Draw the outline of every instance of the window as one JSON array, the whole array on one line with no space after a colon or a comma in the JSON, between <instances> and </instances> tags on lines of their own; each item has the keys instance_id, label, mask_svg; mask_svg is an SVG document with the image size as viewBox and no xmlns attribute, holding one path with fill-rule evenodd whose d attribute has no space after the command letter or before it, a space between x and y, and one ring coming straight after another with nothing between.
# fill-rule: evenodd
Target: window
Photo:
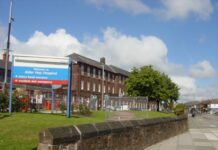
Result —
<instances>
[{"instance_id":1,"label":"window","mask_svg":"<svg viewBox=\"0 0 218 150\"><path fill-rule=\"evenodd\" d=\"M119 83L121 83L121 76L118 76L119 80Z\"/></svg>"},{"instance_id":2,"label":"window","mask_svg":"<svg viewBox=\"0 0 218 150\"><path fill-rule=\"evenodd\" d=\"M96 84L94 82L93 84L93 92L95 92L96 88Z\"/></svg>"},{"instance_id":3,"label":"window","mask_svg":"<svg viewBox=\"0 0 218 150\"><path fill-rule=\"evenodd\" d=\"M87 76L90 76L90 68L91 67L87 66Z\"/></svg>"},{"instance_id":4,"label":"window","mask_svg":"<svg viewBox=\"0 0 218 150\"><path fill-rule=\"evenodd\" d=\"M122 96L122 92L120 87L119 90L119 96Z\"/></svg>"},{"instance_id":5,"label":"window","mask_svg":"<svg viewBox=\"0 0 218 150\"><path fill-rule=\"evenodd\" d=\"M96 70L97 69L93 68L93 76L95 79L96 75Z\"/></svg>"},{"instance_id":6,"label":"window","mask_svg":"<svg viewBox=\"0 0 218 150\"><path fill-rule=\"evenodd\" d=\"M103 89L104 93L106 93L106 88L105 84Z\"/></svg>"},{"instance_id":7,"label":"window","mask_svg":"<svg viewBox=\"0 0 218 150\"><path fill-rule=\"evenodd\" d=\"M110 89L111 90L109 85L108 88L108 93L110 93Z\"/></svg>"},{"instance_id":8,"label":"window","mask_svg":"<svg viewBox=\"0 0 218 150\"><path fill-rule=\"evenodd\" d=\"M101 92L101 86L102 85L98 84L98 92Z\"/></svg>"},{"instance_id":9,"label":"window","mask_svg":"<svg viewBox=\"0 0 218 150\"><path fill-rule=\"evenodd\" d=\"M98 77L101 78L101 70L98 70Z\"/></svg>"},{"instance_id":10,"label":"window","mask_svg":"<svg viewBox=\"0 0 218 150\"><path fill-rule=\"evenodd\" d=\"M114 82L114 74L112 74L112 82Z\"/></svg>"},{"instance_id":11,"label":"window","mask_svg":"<svg viewBox=\"0 0 218 150\"><path fill-rule=\"evenodd\" d=\"M84 66L85 65L81 64L81 75L84 75Z\"/></svg>"},{"instance_id":12,"label":"window","mask_svg":"<svg viewBox=\"0 0 218 150\"><path fill-rule=\"evenodd\" d=\"M90 82L87 82L87 91L91 90L90 89Z\"/></svg>"},{"instance_id":13,"label":"window","mask_svg":"<svg viewBox=\"0 0 218 150\"><path fill-rule=\"evenodd\" d=\"M114 87L112 87L112 94L114 94L115 90L114 92Z\"/></svg>"},{"instance_id":14,"label":"window","mask_svg":"<svg viewBox=\"0 0 218 150\"><path fill-rule=\"evenodd\" d=\"M84 90L84 81L82 79L81 84L81 90Z\"/></svg>"},{"instance_id":15,"label":"window","mask_svg":"<svg viewBox=\"0 0 218 150\"><path fill-rule=\"evenodd\" d=\"M110 81L110 73L108 71L108 81Z\"/></svg>"}]
</instances>

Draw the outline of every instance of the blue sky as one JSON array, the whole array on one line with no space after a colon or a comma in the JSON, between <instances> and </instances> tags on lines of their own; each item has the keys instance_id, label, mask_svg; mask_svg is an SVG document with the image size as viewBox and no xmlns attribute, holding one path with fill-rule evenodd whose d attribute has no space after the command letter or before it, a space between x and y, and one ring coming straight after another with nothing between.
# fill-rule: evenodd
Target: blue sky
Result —
<instances>
[{"instance_id":1,"label":"blue sky","mask_svg":"<svg viewBox=\"0 0 218 150\"><path fill-rule=\"evenodd\" d=\"M212 0L137 0L133 1L129 0L48 0L39 0L35 1L31 0L14 0L13 15L15 19L12 29L12 48L15 53L23 53L51 55L65 55L69 53L76 52L94 59L98 59L102 56L106 56L108 64L113 64L128 69L145 65L151 64L161 71L168 73L172 78L176 82L180 85L182 94L181 99L204 99L218 96L213 87L218 87L217 73L218 67L218 63L217 59L218 53L218 30L217 26L218 22L218 0ZM0 48L6 48L5 40L7 29L9 0L0 0ZM209 92L201 93L207 89L211 89Z\"/></svg>"}]
</instances>

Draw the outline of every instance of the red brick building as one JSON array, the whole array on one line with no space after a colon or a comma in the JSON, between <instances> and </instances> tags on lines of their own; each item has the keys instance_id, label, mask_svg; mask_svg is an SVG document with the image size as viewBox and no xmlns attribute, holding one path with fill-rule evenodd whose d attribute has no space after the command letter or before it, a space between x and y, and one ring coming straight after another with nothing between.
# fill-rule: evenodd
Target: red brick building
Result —
<instances>
[{"instance_id":1,"label":"red brick building","mask_svg":"<svg viewBox=\"0 0 218 150\"><path fill-rule=\"evenodd\" d=\"M102 98L105 95L114 96L118 96L125 95L124 88L124 81L128 78L129 72L127 71L111 65L107 65L105 62L105 58L101 58L100 61L96 61L85 57L75 53L72 54L68 56L72 58L73 62L74 61L73 67L72 94L72 98L73 102L77 103L82 102L89 102L92 95L97 96L98 106L101 106ZM104 79L103 76L103 69L104 71Z\"/></svg>"}]
</instances>

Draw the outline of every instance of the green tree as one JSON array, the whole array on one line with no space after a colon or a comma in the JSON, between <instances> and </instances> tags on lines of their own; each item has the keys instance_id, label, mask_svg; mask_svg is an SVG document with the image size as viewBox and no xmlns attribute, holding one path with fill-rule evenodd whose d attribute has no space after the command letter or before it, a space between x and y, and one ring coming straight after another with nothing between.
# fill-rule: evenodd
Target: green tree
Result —
<instances>
[{"instance_id":1,"label":"green tree","mask_svg":"<svg viewBox=\"0 0 218 150\"><path fill-rule=\"evenodd\" d=\"M172 81L167 75L156 70L154 70L152 66L145 66L138 69L139 68L134 68L129 77L125 82L125 88L127 92L130 96L147 96L149 100L153 100L157 102L157 111L159 111L159 103L162 101L166 101L170 100L171 102L177 100L179 96L179 90L178 86L174 83Z\"/></svg>"}]
</instances>

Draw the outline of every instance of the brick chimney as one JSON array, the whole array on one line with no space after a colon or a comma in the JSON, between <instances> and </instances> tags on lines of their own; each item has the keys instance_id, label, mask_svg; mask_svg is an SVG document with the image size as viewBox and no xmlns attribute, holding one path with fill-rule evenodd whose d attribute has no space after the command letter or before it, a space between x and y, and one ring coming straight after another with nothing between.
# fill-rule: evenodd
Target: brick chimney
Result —
<instances>
[{"instance_id":1,"label":"brick chimney","mask_svg":"<svg viewBox=\"0 0 218 150\"><path fill-rule=\"evenodd\" d=\"M2 55L2 59L4 63L6 60L6 53L5 51Z\"/></svg>"},{"instance_id":2,"label":"brick chimney","mask_svg":"<svg viewBox=\"0 0 218 150\"><path fill-rule=\"evenodd\" d=\"M101 64L105 64L106 60L105 61L105 57L101 57L103 58L100 58L100 62Z\"/></svg>"}]
</instances>

